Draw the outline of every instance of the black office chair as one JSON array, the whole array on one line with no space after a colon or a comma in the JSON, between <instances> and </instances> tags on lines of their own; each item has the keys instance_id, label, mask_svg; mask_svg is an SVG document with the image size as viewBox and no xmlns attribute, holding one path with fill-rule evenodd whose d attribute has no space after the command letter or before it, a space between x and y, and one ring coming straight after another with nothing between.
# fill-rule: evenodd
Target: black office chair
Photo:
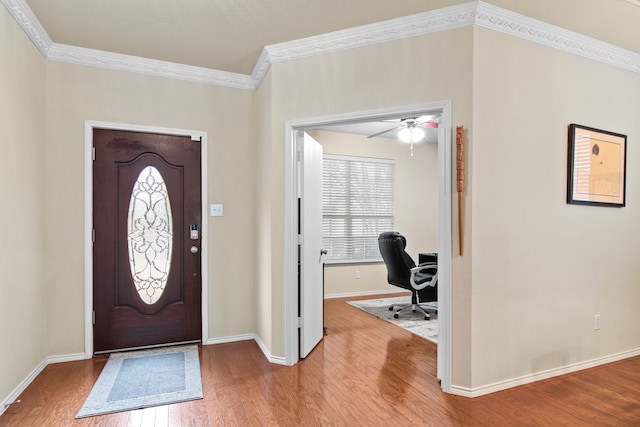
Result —
<instances>
[{"instance_id":1,"label":"black office chair","mask_svg":"<svg viewBox=\"0 0 640 427\"><path fill-rule=\"evenodd\" d=\"M394 318L398 318L401 311L411 308L413 312L418 311L425 315L425 320L431 319L427 309L437 314L437 309L430 307L421 307L420 303L437 301L437 263L425 263L417 266L406 250L406 238L397 232L385 232L379 235L378 242L379 248L388 272L388 283L412 291L411 303L397 309ZM394 304L388 310L394 310Z\"/></svg>"}]
</instances>

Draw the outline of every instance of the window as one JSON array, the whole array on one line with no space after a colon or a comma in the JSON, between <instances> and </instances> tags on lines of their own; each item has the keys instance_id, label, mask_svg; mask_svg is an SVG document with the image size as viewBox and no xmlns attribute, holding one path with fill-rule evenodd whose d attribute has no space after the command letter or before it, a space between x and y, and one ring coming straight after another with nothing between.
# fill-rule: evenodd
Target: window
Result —
<instances>
[{"instance_id":1,"label":"window","mask_svg":"<svg viewBox=\"0 0 640 427\"><path fill-rule=\"evenodd\" d=\"M378 247L377 238L381 232L393 230L394 214L395 161L362 157L350 157L334 155L323 155L323 246L328 252L323 259L327 263L354 262L369 262L382 260Z\"/></svg>"},{"instance_id":2,"label":"window","mask_svg":"<svg viewBox=\"0 0 640 427\"><path fill-rule=\"evenodd\" d=\"M134 184L129 204L127 228L129 260L130 269L136 289L140 297L146 304L151 305L158 301L165 289L169 274L172 255L173 239L173 222L169 194L164 180L159 170L152 166L147 166L140 173Z\"/></svg>"}]
</instances>

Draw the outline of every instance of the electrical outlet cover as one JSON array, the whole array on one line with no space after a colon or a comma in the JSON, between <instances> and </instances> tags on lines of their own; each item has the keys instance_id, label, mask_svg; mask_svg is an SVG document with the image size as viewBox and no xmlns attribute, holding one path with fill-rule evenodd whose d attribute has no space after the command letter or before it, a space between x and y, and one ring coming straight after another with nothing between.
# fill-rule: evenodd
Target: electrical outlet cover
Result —
<instances>
[{"instance_id":1,"label":"electrical outlet cover","mask_svg":"<svg viewBox=\"0 0 640 427\"><path fill-rule=\"evenodd\" d=\"M210 216L215 217L222 217L223 215L223 205L221 204L211 204L210 207Z\"/></svg>"}]
</instances>

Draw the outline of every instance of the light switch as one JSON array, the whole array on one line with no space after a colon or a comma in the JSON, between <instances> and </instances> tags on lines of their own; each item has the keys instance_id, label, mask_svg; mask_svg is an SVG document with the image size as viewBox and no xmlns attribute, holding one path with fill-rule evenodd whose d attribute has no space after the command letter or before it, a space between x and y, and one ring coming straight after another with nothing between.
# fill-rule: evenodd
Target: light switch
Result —
<instances>
[{"instance_id":1,"label":"light switch","mask_svg":"<svg viewBox=\"0 0 640 427\"><path fill-rule=\"evenodd\" d=\"M222 217L223 215L223 204L211 204L210 207L210 216L215 217Z\"/></svg>"}]
</instances>

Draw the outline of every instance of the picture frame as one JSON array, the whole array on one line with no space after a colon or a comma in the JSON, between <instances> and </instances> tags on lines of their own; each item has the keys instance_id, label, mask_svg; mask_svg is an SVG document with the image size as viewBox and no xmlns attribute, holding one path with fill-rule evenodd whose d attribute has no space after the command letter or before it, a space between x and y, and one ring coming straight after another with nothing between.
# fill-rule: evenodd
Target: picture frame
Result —
<instances>
[{"instance_id":1,"label":"picture frame","mask_svg":"<svg viewBox=\"0 0 640 427\"><path fill-rule=\"evenodd\" d=\"M617 207L624 207L626 202L626 150L627 136L617 133L576 124L569 124L568 140L567 203L587 205Z\"/></svg>"}]
</instances>

